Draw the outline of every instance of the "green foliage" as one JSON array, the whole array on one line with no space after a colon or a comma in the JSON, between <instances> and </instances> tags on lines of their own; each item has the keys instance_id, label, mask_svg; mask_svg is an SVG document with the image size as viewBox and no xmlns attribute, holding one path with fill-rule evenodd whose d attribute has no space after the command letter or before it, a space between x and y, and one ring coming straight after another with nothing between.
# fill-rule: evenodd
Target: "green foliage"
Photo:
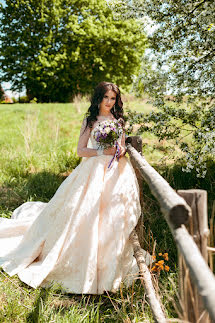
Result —
<instances>
[{"instance_id":1,"label":"green foliage","mask_svg":"<svg viewBox=\"0 0 215 323\"><path fill-rule=\"evenodd\" d=\"M187 1L181 0L176 2L169 0L162 1L156 0L143 1L139 0L117 1L112 2L116 5L117 17L145 17L142 21L143 28L147 29L150 50L143 60L140 74L134 82L134 89L138 91L148 93L152 103L157 109L149 115L131 115L130 124L137 122L141 125L138 130L138 134L148 131L155 134L160 139L174 140L175 145L183 151L186 164L183 170L189 173L194 167L198 177L205 177L208 161L215 156L215 55L215 39L214 35L215 29L214 21L215 15L215 2L210 0L202 1ZM171 105L166 100L168 95L175 103Z\"/></svg>"},{"instance_id":2,"label":"green foliage","mask_svg":"<svg viewBox=\"0 0 215 323\"><path fill-rule=\"evenodd\" d=\"M11 98L13 102L14 103L18 103L18 99L15 97L11 97Z\"/></svg>"},{"instance_id":3,"label":"green foliage","mask_svg":"<svg viewBox=\"0 0 215 323\"><path fill-rule=\"evenodd\" d=\"M142 22L143 27L147 31L150 49L154 55L158 71L164 64L168 67L169 77L168 81L172 88L180 93L201 96L204 94L214 96L215 92L215 80L214 76L215 70L214 64L215 54L215 36L214 38L215 26L214 22L215 14L215 2L210 0L198 1L179 0L179 1L166 0L162 1L158 0L151 0L147 1L137 0L113 0L112 2L115 6L115 11L119 11L117 17L125 18L136 17L143 17Z\"/></svg>"},{"instance_id":4,"label":"green foliage","mask_svg":"<svg viewBox=\"0 0 215 323\"><path fill-rule=\"evenodd\" d=\"M34 0L24 1L26 0L14 1L6 0L6 6L1 6L0 31L0 40L1 44L0 59L2 74L0 81L12 82L12 90L20 90L26 86L28 98L32 99L36 97L39 102L67 102L79 93L83 94L90 93L97 83L104 80L114 82L126 88L132 81L132 75L137 72L141 56L145 48L146 40L143 32L139 31L138 23L133 18L125 21L115 19L105 0L98 1L92 0L46 0L40 1Z\"/></svg>"},{"instance_id":5,"label":"green foliage","mask_svg":"<svg viewBox=\"0 0 215 323\"><path fill-rule=\"evenodd\" d=\"M19 96L18 102L21 103L29 103L29 99L27 95L25 95L20 97Z\"/></svg>"},{"instance_id":6,"label":"green foliage","mask_svg":"<svg viewBox=\"0 0 215 323\"><path fill-rule=\"evenodd\" d=\"M34 98L30 100L30 103L37 103L37 98L35 96Z\"/></svg>"},{"instance_id":7,"label":"green foliage","mask_svg":"<svg viewBox=\"0 0 215 323\"><path fill-rule=\"evenodd\" d=\"M168 140L174 145L179 147L184 154L177 157L185 159L186 163L182 169L186 172L191 172L191 170L195 168L197 177L204 177L207 171L207 165L209 161L214 159L215 153L215 134L214 130L215 120L215 107L209 109L207 102L199 101L195 102L194 100L184 103L186 108L169 103L160 99L158 105L159 110L155 110L147 114L143 113L137 113L134 111L128 111L128 133L134 133L139 135L145 132L149 132L154 134L161 140Z\"/></svg>"}]
</instances>

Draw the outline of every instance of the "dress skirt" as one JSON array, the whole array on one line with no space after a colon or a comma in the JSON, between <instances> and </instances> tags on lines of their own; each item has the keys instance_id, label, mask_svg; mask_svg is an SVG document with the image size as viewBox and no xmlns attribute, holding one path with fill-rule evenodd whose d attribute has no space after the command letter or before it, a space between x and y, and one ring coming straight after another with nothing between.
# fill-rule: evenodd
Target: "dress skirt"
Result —
<instances>
[{"instance_id":1,"label":"dress skirt","mask_svg":"<svg viewBox=\"0 0 215 323\"><path fill-rule=\"evenodd\" d=\"M116 291L123 281L130 283L137 268L129 235L136 225L141 212L139 200L139 192L137 180L133 169L127 157L121 157L119 161L115 161L109 166L112 156L103 155L83 159L80 163L60 186L53 197L48 203L36 202L26 202L15 210L11 219L0 218L0 266L11 276L17 274L22 281L35 288L39 286L49 286L52 282L59 283L66 292L81 294L101 294L106 291Z\"/></svg>"}]
</instances>

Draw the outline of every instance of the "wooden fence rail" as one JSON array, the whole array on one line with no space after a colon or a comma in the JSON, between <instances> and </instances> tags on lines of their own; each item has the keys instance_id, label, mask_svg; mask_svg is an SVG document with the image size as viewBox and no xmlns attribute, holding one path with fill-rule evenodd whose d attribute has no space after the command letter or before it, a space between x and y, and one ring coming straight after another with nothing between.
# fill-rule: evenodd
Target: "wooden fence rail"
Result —
<instances>
[{"instance_id":1,"label":"wooden fence rail","mask_svg":"<svg viewBox=\"0 0 215 323\"><path fill-rule=\"evenodd\" d=\"M139 171L142 176L149 186L152 193L159 202L161 209L170 228L179 250L183 256L187 267L188 268L192 279L197 288L199 294L202 298L204 306L208 312L212 322L215 322L215 277L205 261L192 237L188 232L185 226L191 216L191 210L183 198L178 195L170 186L164 178L152 167L148 163L145 159L132 145L132 136L127 141L127 150L131 159L131 161Z\"/></svg>"}]
</instances>

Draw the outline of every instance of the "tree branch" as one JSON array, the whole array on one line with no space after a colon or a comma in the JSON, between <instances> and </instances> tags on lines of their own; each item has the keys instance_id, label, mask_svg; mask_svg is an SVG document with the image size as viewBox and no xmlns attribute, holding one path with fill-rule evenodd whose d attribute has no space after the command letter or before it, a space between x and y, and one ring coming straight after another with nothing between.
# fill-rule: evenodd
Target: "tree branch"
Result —
<instances>
[{"instance_id":1,"label":"tree branch","mask_svg":"<svg viewBox=\"0 0 215 323\"><path fill-rule=\"evenodd\" d=\"M164 314L159 300L157 296L156 295L151 278L151 275L149 270L145 262L145 260L138 238L137 233L133 230L130 236L130 240L132 244L134 252L134 257L136 258L137 264L139 268L140 275L143 281L143 284L146 291L146 295L152 311L155 321L155 322L160 323L165 323L167 322Z\"/></svg>"},{"instance_id":2,"label":"tree branch","mask_svg":"<svg viewBox=\"0 0 215 323\"><path fill-rule=\"evenodd\" d=\"M204 0L202 1L195 6L197 7L194 7L192 11L189 12L189 16L191 14L193 14L193 12L203 4L206 2L208 2L208 0Z\"/></svg>"}]
</instances>

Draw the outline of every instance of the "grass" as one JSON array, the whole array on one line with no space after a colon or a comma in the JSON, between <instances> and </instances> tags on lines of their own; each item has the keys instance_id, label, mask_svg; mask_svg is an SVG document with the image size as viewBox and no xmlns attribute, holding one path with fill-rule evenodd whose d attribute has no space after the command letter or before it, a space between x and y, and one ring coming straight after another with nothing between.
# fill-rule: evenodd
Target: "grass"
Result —
<instances>
[{"instance_id":1,"label":"grass","mask_svg":"<svg viewBox=\"0 0 215 323\"><path fill-rule=\"evenodd\" d=\"M28 104L0 105L0 159L0 215L9 218L14 209L24 202L38 200L47 202L53 195L62 182L79 163L81 159L76 155L76 150L81 122L89 104L86 100L77 101L73 104ZM17 276L11 278L1 271L0 278L0 322L139 322L153 322L151 311L145 299L144 289L139 280L130 288L123 287L117 294L106 294L99 296L86 295L82 296L61 293L59 287L54 286L49 289L38 288L34 290L20 281ZM151 194L147 185L143 184L144 198L144 238L141 242L143 247L151 252L156 241L156 253L165 251L169 253L170 273L162 272L158 279L158 286L166 313L169 318L178 317L174 305L177 300L176 292L177 284L177 251L172 236L155 200ZM165 163L165 158L168 154L168 149L165 142L159 143L153 135L146 133L143 137L143 152L146 158L170 183L176 189L199 188L207 189L209 194L209 211L214 199L214 191L215 171L212 161L206 179L197 179L194 174L181 173L181 165L172 163L171 158ZM135 98L131 96L124 97L125 106L135 110L149 112L153 108L144 100Z\"/></svg>"},{"instance_id":2,"label":"grass","mask_svg":"<svg viewBox=\"0 0 215 323\"><path fill-rule=\"evenodd\" d=\"M21 282L17 277L9 278L3 271L1 275L0 286L1 303L0 308L0 322L65 322L91 322L105 322L109 323L116 322L153 322L152 314L144 295L144 289L139 280L128 288L122 286L121 290L115 294L111 293L107 293L102 295L80 295L62 294L59 286L54 286L45 289L41 288L33 289ZM165 287L169 286L168 291L168 297L165 289L163 289L162 297L163 303L166 308L167 315L172 314L173 310L169 301L169 297L174 296L175 292L166 276L162 278ZM171 274L173 280L175 275Z\"/></svg>"}]
</instances>

